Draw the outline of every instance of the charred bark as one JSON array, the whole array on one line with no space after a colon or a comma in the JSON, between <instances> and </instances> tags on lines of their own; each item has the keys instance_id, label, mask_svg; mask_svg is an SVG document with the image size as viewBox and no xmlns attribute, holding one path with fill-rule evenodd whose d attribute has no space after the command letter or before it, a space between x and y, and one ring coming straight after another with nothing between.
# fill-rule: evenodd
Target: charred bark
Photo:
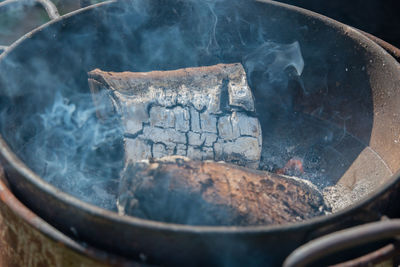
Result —
<instances>
[{"instance_id":1,"label":"charred bark","mask_svg":"<svg viewBox=\"0 0 400 267\"><path fill-rule=\"evenodd\" d=\"M118 204L120 213L131 215L147 219L184 224L199 225L254 225L277 224L299 221L323 214L328 210L320 193L313 185L298 179L250 169L226 163L203 161L194 161L181 157L168 157L157 160L130 163L125 170L120 185Z\"/></svg>"}]
</instances>

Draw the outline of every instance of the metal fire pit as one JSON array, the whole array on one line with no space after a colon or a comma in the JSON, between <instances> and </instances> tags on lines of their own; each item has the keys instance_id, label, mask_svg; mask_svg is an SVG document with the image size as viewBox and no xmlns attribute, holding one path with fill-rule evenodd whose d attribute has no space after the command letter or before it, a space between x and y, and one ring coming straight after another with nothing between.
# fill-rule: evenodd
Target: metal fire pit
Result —
<instances>
[{"instance_id":1,"label":"metal fire pit","mask_svg":"<svg viewBox=\"0 0 400 267\"><path fill-rule=\"evenodd\" d=\"M65 250L56 245L53 250L61 250L48 258L57 261L61 260L55 256L65 252L72 261L87 261L88 266L96 261L113 264L135 264L99 251L103 250L137 260L146 258L150 263L173 264L222 264L280 265L291 251L310 240L341 229L368 222L379 220L382 215L398 216L400 212L394 203L399 200L400 180L400 147L395 140L399 141L400 123L397 107L400 101L400 66L385 50L353 28L305 10L269 1L238 1L238 8L226 12L242 12L251 23L271 32L270 38L282 42L297 40L302 44L306 62L312 62L321 57L330 61L331 76L328 81L332 90L326 93L328 104L340 94L346 94L346 102L334 107L327 105L328 115L338 109L345 115L351 115L346 124L348 132L360 139L375 151L394 175L367 197L347 208L334 214L297 223L279 226L233 227L197 227L156 222L130 217L121 216L86 203L64 193L45 182L22 162L13 151L14 144L2 133L0 152L7 179L17 199L8 191L4 183L0 184L2 204L2 223L8 234L5 240L19 248L24 236L30 236L46 248L58 242L65 244ZM46 63L49 68L43 71L83 90L87 87L87 72L97 67L118 71L129 69L139 72L140 66L126 64L123 58L115 57L108 48L111 43L117 48L129 47L125 55L132 57L138 44L135 36L124 33L120 39L111 39L114 33L107 30L107 23L114 22L116 29L123 30L122 21L132 15L132 6L127 6L125 1L117 2L111 1L60 17L28 34L9 47L0 57L0 95L8 113L14 107L21 108L30 96L23 93L9 97L6 90L29 88L47 90L56 85L36 82L31 63L36 59ZM162 14L145 27L159 27L174 19L179 9L179 2L172 1L165 5L172 8L154 10ZM303 101L303 112L309 113L324 97L315 90L312 102ZM85 56L78 60L65 51L66 43L73 52ZM394 56L398 51L379 40L375 39ZM330 48L318 56L314 53L327 42ZM293 27L284 32L271 30L275 27L282 30L284 22ZM236 54L221 55L225 60L235 62ZM8 262L16 251L11 249L4 259ZM305 78L316 69L309 65L305 72ZM18 120L10 121L9 130L18 126ZM150 1L154 6L166 4L162 1ZM44 98L36 109L49 104ZM82 246L81 242L97 248L97 250ZM334 260L339 261L346 260L346 254ZM39 217L23 207L19 200L23 203ZM16 224L27 232L15 230ZM78 36L81 42L69 42ZM369 250L359 249L357 253L361 254ZM240 40L231 40L236 46ZM190 25L186 25L190 35Z\"/></svg>"}]
</instances>

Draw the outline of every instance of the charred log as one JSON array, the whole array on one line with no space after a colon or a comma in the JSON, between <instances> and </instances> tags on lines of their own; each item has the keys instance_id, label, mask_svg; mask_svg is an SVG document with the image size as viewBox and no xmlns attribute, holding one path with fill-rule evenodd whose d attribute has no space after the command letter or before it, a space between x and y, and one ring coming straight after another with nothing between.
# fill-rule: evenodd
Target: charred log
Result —
<instances>
[{"instance_id":1,"label":"charred log","mask_svg":"<svg viewBox=\"0 0 400 267\"><path fill-rule=\"evenodd\" d=\"M258 168L260 162L262 141L261 126L255 114L253 95L248 85L245 72L241 64L220 64L214 66L190 68L168 71L156 71L144 73L125 72L121 73L105 72L97 69L89 72L89 82L99 119L106 119L116 112L121 119L125 132L125 153L126 161L137 161L150 158L159 158L164 156L179 155L188 157L195 160L207 160L224 161L248 167Z\"/></svg>"},{"instance_id":2,"label":"charred log","mask_svg":"<svg viewBox=\"0 0 400 267\"><path fill-rule=\"evenodd\" d=\"M120 213L153 220L183 224L200 225L253 225L280 224L308 219L323 214L328 210L319 191L310 184L298 179L250 169L226 163L203 161L194 161L181 157L169 157L156 160L130 163L125 170L120 184L118 206Z\"/></svg>"}]
</instances>

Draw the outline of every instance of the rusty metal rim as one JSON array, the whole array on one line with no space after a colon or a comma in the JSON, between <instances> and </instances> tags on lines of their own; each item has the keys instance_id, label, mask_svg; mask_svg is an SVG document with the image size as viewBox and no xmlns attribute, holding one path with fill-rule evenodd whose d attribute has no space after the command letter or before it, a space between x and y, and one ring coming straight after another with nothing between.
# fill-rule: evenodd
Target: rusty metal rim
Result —
<instances>
[{"instance_id":1,"label":"rusty metal rim","mask_svg":"<svg viewBox=\"0 0 400 267\"><path fill-rule=\"evenodd\" d=\"M355 30L357 30L364 35L376 43L383 48L392 56L399 62L400 62L400 49L375 36L371 34L358 29Z\"/></svg>"},{"instance_id":2,"label":"rusty metal rim","mask_svg":"<svg viewBox=\"0 0 400 267\"><path fill-rule=\"evenodd\" d=\"M73 206L95 217L104 217L117 222L145 228L176 232L176 231L192 233L211 234L240 234L278 232L301 229L315 229L319 226L331 222L338 221L349 213L366 206L382 195L386 193L391 187L400 182L400 172L395 173L382 187L376 190L368 196L353 205L333 214L322 216L296 223L290 223L283 225L261 226L193 226L159 222L127 216L121 216L114 212L89 204L61 191L52 185L46 182L24 164L12 151L4 139L0 135L0 152L4 158L12 168L16 170L30 182L46 194L50 194L68 205ZM395 61L383 48L361 33L358 30L322 15L305 9L269 0L253 0L251 1L267 4L309 17L320 21L342 33L361 42L371 47L385 57L389 57ZM36 33L51 25L67 18L101 6L106 6L119 1L117 0L110 0L75 11L62 16L43 25L24 35L10 46L5 52L0 55L0 61L13 51L19 44L30 38ZM400 73L400 64L394 63L398 65Z\"/></svg>"},{"instance_id":3,"label":"rusty metal rim","mask_svg":"<svg viewBox=\"0 0 400 267\"><path fill-rule=\"evenodd\" d=\"M2 168L0 166L0 201L8 207L11 211L25 222L49 238L86 257L89 257L95 260L108 263L113 265L116 264L124 266L125 265L132 264L133 262L112 254L103 252L103 251L93 248L87 245L83 245L79 243L62 233L35 214L16 198L3 179L4 176Z\"/></svg>"}]
</instances>

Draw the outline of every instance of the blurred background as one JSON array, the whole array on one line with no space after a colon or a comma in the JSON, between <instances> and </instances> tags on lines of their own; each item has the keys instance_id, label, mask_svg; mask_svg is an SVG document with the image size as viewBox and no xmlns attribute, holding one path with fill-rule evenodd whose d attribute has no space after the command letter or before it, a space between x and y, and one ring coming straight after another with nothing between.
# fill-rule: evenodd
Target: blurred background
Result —
<instances>
[{"instance_id":1,"label":"blurred background","mask_svg":"<svg viewBox=\"0 0 400 267\"><path fill-rule=\"evenodd\" d=\"M336 0L332 1L316 0L281 0L278 2L283 2L289 4L298 6L324 15L374 35L390 43L395 46L400 47L400 0Z\"/></svg>"},{"instance_id":2,"label":"blurred background","mask_svg":"<svg viewBox=\"0 0 400 267\"><path fill-rule=\"evenodd\" d=\"M333 1L313 0L279 0L282 2L298 6L327 16L372 34L400 48L400 17L399 0L337 0ZM0 0L0 45L9 45L25 33L44 23L49 20L48 16L42 7L33 0ZM61 15L80 8L82 6L102 2L102 0L53 0L52 2L56 5Z\"/></svg>"}]
</instances>

